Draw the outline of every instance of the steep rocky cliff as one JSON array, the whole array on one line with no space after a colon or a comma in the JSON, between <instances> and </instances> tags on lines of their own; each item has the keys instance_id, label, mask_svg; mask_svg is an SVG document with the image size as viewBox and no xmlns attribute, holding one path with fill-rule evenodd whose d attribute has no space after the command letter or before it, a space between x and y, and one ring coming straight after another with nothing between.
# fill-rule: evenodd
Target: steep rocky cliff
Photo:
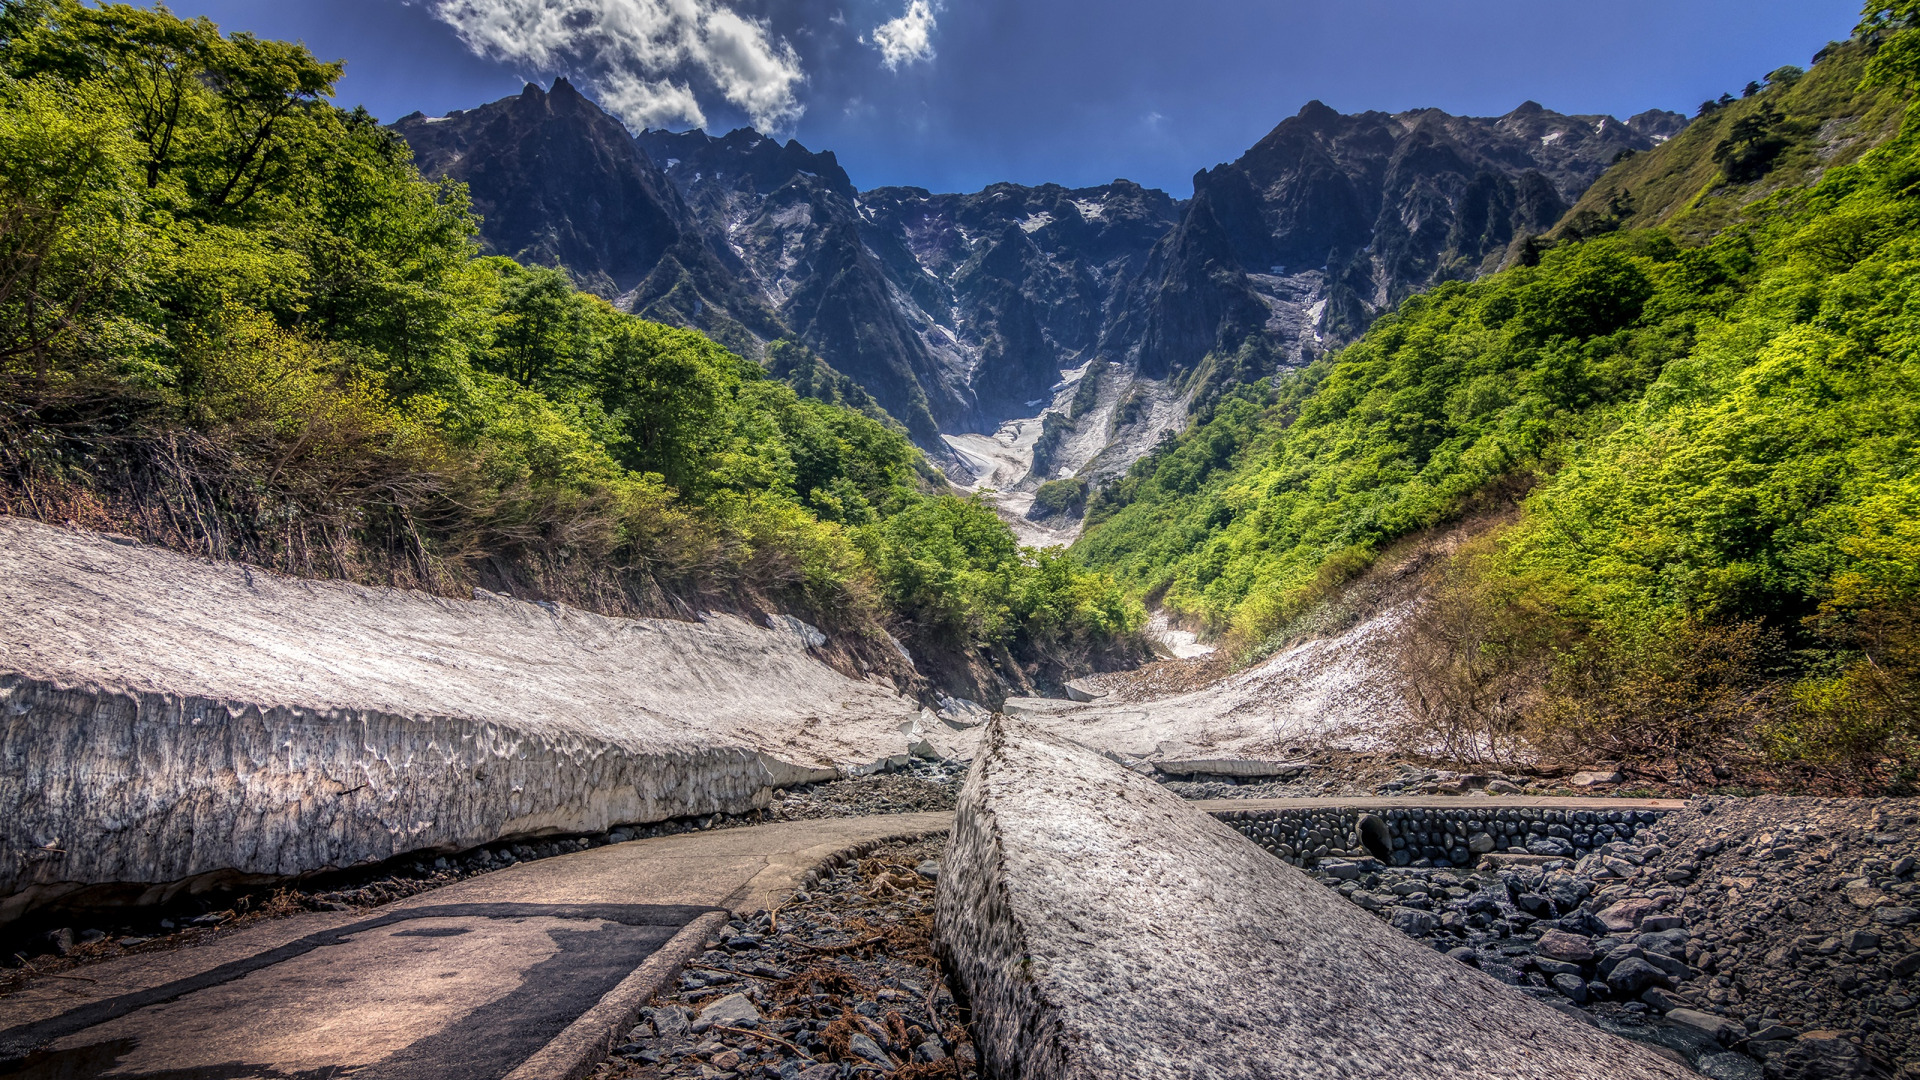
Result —
<instances>
[{"instance_id":1,"label":"steep rocky cliff","mask_svg":"<svg viewBox=\"0 0 1920 1080\"><path fill-rule=\"evenodd\" d=\"M723 137L649 130L637 140L679 191L708 236L724 244L794 334L859 382L918 435L992 432L1009 418L1034 416L1051 401L1065 371L1084 365L1117 313L1116 302L1151 247L1175 223L1175 203L1164 194L1124 182L1085 190L1000 184L974 195L938 195L910 187L858 192L833 156L742 130Z\"/></svg>"},{"instance_id":2,"label":"steep rocky cliff","mask_svg":"<svg viewBox=\"0 0 1920 1080\"><path fill-rule=\"evenodd\" d=\"M481 239L487 250L533 264L568 267L580 286L616 300L626 309L669 323L700 328L731 347L749 349L784 330L758 295L742 288L742 267L726 257L726 248L711 244L676 190L634 142L624 127L562 79L548 92L530 84L520 95L440 118L414 113L393 126L409 142L422 173L464 181L483 224Z\"/></svg>"},{"instance_id":3,"label":"steep rocky cliff","mask_svg":"<svg viewBox=\"0 0 1920 1080\"><path fill-rule=\"evenodd\" d=\"M1035 416L1035 407L1048 403L1064 371L1086 364L1115 316L1125 285L1142 267L1148 250L1175 223L1175 202L1165 194L1121 180L1101 187L1074 189L997 184L973 195L933 194L918 188L883 188L862 196L871 244L904 251L912 261L896 258L890 267L928 312L949 328L969 360L969 387L986 431L1009 417Z\"/></svg>"},{"instance_id":4,"label":"steep rocky cliff","mask_svg":"<svg viewBox=\"0 0 1920 1080\"><path fill-rule=\"evenodd\" d=\"M785 335L808 344L837 369L855 379L926 446L937 446L939 431L965 425L973 413L966 359L888 270L908 258L902 250L891 250L884 237L865 238L858 193L831 153L813 154L794 140L783 144L746 129L717 139L702 132L646 132L637 140L683 196L706 233L739 265L742 282L780 315Z\"/></svg>"},{"instance_id":5,"label":"steep rocky cliff","mask_svg":"<svg viewBox=\"0 0 1920 1080\"><path fill-rule=\"evenodd\" d=\"M1562 116L1531 102L1500 118L1462 118L1434 110L1343 115L1315 101L1281 124L1238 160L1195 175L1195 194L1179 226L1157 245L1102 350L1149 376L1181 376L1214 361L1204 377L1218 383L1299 364L1324 348L1349 341L1392 305L1439 281L1470 278L1501 265L1516 240L1546 232L1617 157L1651 148L1685 126L1677 113L1646 113L1624 123L1607 116Z\"/></svg>"},{"instance_id":6,"label":"steep rocky cliff","mask_svg":"<svg viewBox=\"0 0 1920 1080\"><path fill-rule=\"evenodd\" d=\"M1293 367L1355 336L1393 304L1440 281L1475 277L1517 255L1524 238L1546 232L1614 160L1665 141L1686 124L1676 113L1647 113L1629 120L1557 114L1530 102L1501 118L1459 118L1434 110L1344 116L1314 101L1234 162L1198 173L1190 202L1125 181L1086 189L998 184L964 196L900 187L860 192L833 155L743 129L724 136L650 131L629 139L617 123L564 84L446 118L410 117L399 124L427 172L469 181L492 248L540 263L564 263L631 311L703 329L749 354L779 337L802 343L903 423L964 485L999 489L1010 512L1025 512L1042 481L1113 477L1220 387Z\"/></svg>"}]
</instances>

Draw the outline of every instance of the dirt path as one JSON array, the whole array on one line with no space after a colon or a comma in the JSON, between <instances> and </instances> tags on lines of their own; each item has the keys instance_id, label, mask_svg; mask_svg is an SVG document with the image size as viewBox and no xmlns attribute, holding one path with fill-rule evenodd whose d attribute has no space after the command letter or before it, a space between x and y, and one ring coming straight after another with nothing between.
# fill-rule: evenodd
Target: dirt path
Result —
<instances>
[{"instance_id":1,"label":"dirt path","mask_svg":"<svg viewBox=\"0 0 1920 1080\"><path fill-rule=\"evenodd\" d=\"M303 915L263 924L200 947L125 957L34 982L0 1002L0 1076L81 1080L99 1076L284 1080L352 1073L357 1077L559 1080L604 1052L612 1035L627 1029L640 1005L735 912L753 912L779 903L825 860L881 842L944 830L951 816L938 813L797 822L635 841L516 866L373 910Z\"/></svg>"}]
</instances>

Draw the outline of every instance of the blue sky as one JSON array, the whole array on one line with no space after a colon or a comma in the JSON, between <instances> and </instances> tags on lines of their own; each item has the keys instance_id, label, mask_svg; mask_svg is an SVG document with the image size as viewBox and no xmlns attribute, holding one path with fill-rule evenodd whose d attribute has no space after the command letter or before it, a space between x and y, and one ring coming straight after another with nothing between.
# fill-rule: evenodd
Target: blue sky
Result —
<instances>
[{"instance_id":1,"label":"blue sky","mask_svg":"<svg viewBox=\"0 0 1920 1080\"><path fill-rule=\"evenodd\" d=\"M1463 114L1497 115L1530 98L1560 111L1627 115L1654 107L1685 111L1787 63L1804 65L1827 40L1847 37L1860 9L1857 0L1056 0L173 0L176 13L210 16L226 28L304 41L324 58L348 60L340 103L365 105L385 121L418 109L437 114L518 92L524 82L565 74L636 126L705 127L718 133L756 120L815 149L835 150L859 187L902 184L968 192L998 180L1086 185L1124 177L1187 196L1193 171L1236 157L1279 121L1315 97L1344 112L1432 106Z\"/></svg>"}]
</instances>

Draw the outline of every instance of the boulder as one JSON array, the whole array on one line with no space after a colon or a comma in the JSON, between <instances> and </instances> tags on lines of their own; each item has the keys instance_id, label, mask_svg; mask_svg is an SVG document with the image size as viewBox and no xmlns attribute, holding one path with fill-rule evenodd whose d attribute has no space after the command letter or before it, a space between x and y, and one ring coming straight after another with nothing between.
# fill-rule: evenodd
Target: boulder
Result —
<instances>
[{"instance_id":1,"label":"boulder","mask_svg":"<svg viewBox=\"0 0 1920 1080\"><path fill-rule=\"evenodd\" d=\"M1586 938L1558 930L1550 930L1541 936L1536 947L1539 954L1565 963L1584 964L1593 961L1597 956L1591 941Z\"/></svg>"},{"instance_id":2,"label":"boulder","mask_svg":"<svg viewBox=\"0 0 1920 1080\"><path fill-rule=\"evenodd\" d=\"M1656 1012L1664 1014L1677 1010L1693 1008L1697 1003L1669 990L1656 986L1644 991L1639 999Z\"/></svg>"},{"instance_id":3,"label":"boulder","mask_svg":"<svg viewBox=\"0 0 1920 1080\"><path fill-rule=\"evenodd\" d=\"M1605 1033L1393 931L1389 926L1167 791L1088 750L1011 716L991 722L960 798L935 905L937 946L970 1000L983 1073L1032 1080L1160 1080L1173 1077L1245 1080L1308 1076L1340 1080L1401 1079L1413 1061L1426 1078L1678 1080L1691 1074L1646 1049Z\"/></svg>"},{"instance_id":4,"label":"boulder","mask_svg":"<svg viewBox=\"0 0 1920 1080\"><path fill-rule=\"evenodd\" d=\"M1514 904L1522 911L1536 918L1550 918L1553 914L1552 902L1544 896L1531 891L1519 893L1513 897Z\"/></svg>"},{"instance_id":5,"label":"boulder","mask_svg":"<svg viewBox=\"0 0 1920 1080\"><path fill-rule=\"evenodd\" d=\"M1805 1032L1778 1052L1768 1054L1764 1067L1765 1080L1855 1080L1877 1074L1871 1061L1859 1047L1852 1043L1844 1032L1822 1030Z\"/></svg>"},{"instance_id":6,"label":"boulder","mask_svg":"<svg viewBox=\"0 0 1920 1080\"><path fill-rule=\"evenodd\" d=\"M1616 770L1591 770L1576 772L1570 781L1573 786L1583 788L1623 782L1624 778L1622 774Z\"/></svg>"},{"instance_id":7,"label":"boulder","mask_svg":"<svg viewBox=\"0 0 1920 1080\"><path fill-rule=\"evenodd\" d=\"M1729 1044L1745 1036L1745 1031L1741 1026L1723 1017L1689 1008L1674 1008L1664 1014L1667 1020L1702 1032L1722 1043Z\"/></svg>"},{"instance_id":8,"label":"boulder","mask_svg":"<svg viewBox=\"0 0 1920 1080\"><path fill-rule=\"evenodd\" d=\"M727 1026L757 1025L761 1020L761 1014L752 1001L742 994L734 993L720 998L701 1008L698 1021Z\"/></svg>"},{"instance_id":9,"label":"boulder","mask_svg":"<svg viewBox=\"0 0 1920 1080\"><path fill-rule=\"evenodd\" d=\"M1625 933L1636 929L1647 916L1659 908L1659 902L1646 898L1628 898L1596 912L1596 916L1610 933Z\"/></svg>"},{"instance_id":10,"label":"boulder","mask_svg":"<svg viewBox=\"0 0 1920 1080\"><path fill-rule=\"evenodd\" d=\"M1608 985L1615 995L1624 998L1636 997L1648 988L1666 983L1666 976L1644 958L1628 958L1613 966L1606 979Z\"/></svg>"},{"instance_id":11,"label":"boulder","mask_svg":"<svg viewBox=\"0 0 1920 1080\"><path fill-rule=\"evenodd\" d=\"M870 1036L855 1032L849 1040L849 1048L854 1055L882 1069L891 1070L898 1064Z\"/></svg>"},{"instance_id":12,"label":"boulder","mask_svg":"<svg viewBox=\"0 0 1920 1080\"><path fill-rule=\"evenodd\" d=\"M1430 912L1410 907L1396 906L1389 911L1389 924L1396 930L1410 937L1423 937L1433 932L1439 924L1439 919Z\"/></svg>"}]
</instances>

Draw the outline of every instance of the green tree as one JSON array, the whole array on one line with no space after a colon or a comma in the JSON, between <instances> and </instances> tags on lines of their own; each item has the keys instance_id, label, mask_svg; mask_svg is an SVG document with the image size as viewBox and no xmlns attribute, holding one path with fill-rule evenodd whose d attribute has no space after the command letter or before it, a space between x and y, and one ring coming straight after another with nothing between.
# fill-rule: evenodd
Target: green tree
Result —
<instances>
[{"instance_id":1,"label":"green tree","mask_svg":"<svg viewBox=\"0 0 1920 1080\"><path fill-rule=\"evenodd\" d=\"M31 358L38 377L46 378L53 345L113 300L134 270L141 239L131 181L137 145L126 136L118 115L92 96L57 84L0 77L0 362Z\"/></svg>"},{"instance_id":2,"label":"green tree","mask_svg":"<svg viewBox=\"0 0 1920 1080\"><path fill-rule=\"evenodd\" d=\"M203 171L193 186L206 205L216 212L243 209L265 188L284 187L309 160L314 126L336 124L339 118L327 101L344 70L343 63L317 61L302 45L260 39L244 32L216 39L200 76L213 95L216 109L215 137L206 141Z\"/></svg>"},{"instance_id":3,"label":"green tree","mask_svg":"<svg viewBox=\"0 0 1920 1080\"><path fill-rule=\"evenodd\" d=\"M564 269L524 268L504 263L493 347L485 366L528 387L544 390L563 389L577 384L593 351L587 304L572 286L570 275Z\"/></svg>"},{"instance_id":4,"label":"green tree","mask_svg":"<svg viewBox=\"0 0 1920 1080\"><path fill-rule=\"evenodd\" d=\"M132 135L145 147L146 187L155 189L174 164L182 125L194 123L207 103L205 79L221 37L213 23L205 18L182 20L163 9L150 10L117 3L91 9L74 0L52 0L40 3L8 3L7 66L15 76L54 75L70 83L92 82L106 89L131 124Z\"/></svg>"},{"instance_id":5,"label":"green tree","mask_svg":"<svg viewBox=\"0 0 1920 1080\"><path fill-rule=\"evenodd\" d=\"M1920 0L1869 0L1863 12L1859 33L1878 42L1868 66L1867 77L1871 84L1891 86L1909 91L1920 90Z\"/></svg>"},{"instance_id":6,"label":"green tree","mask_svg":"<svg viewBox=\"0 0 1920 1080\"><path fill-rule=\"evenodd\" d=\"M1752 183L1765 175L1791 143L1778 129L1782 120L1780 114L1768 104L1763 103L1759 108L1735 121L1731 126L1728 136L1717 145L1712 159L1720 165L1727 179L1734 183Z\"/></svg>"}]
</instances>

